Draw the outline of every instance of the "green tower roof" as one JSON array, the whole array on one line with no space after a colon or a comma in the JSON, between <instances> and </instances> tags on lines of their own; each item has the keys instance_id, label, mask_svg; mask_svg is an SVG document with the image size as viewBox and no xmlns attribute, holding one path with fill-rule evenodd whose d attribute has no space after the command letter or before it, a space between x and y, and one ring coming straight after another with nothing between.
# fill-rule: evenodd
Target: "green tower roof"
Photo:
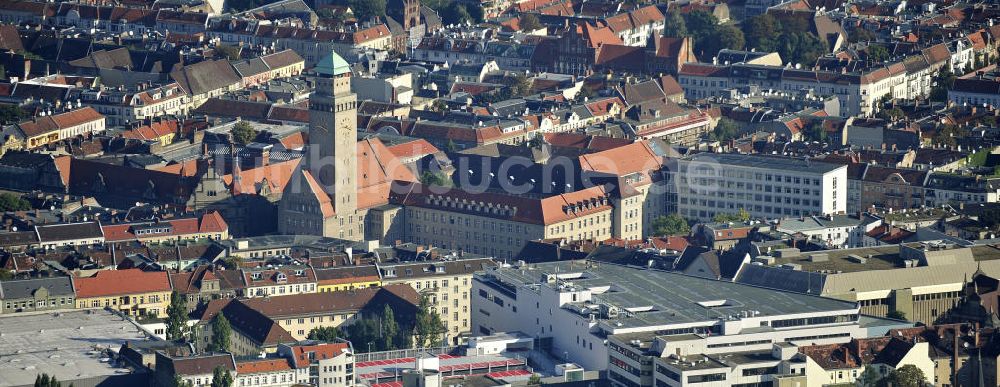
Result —
<instances>
[{"instance_id":1,"label":"green tower roof","mask_svg":"<svg viewBox=\"0 0 1000 387\"><path fill-rule=\"evenodd\" d=\"M350 72L350 66L342 57L332 50L330 54L321 59L314 69L315 72L322 75L337 76Z\"/></svg>"}]
</instances>

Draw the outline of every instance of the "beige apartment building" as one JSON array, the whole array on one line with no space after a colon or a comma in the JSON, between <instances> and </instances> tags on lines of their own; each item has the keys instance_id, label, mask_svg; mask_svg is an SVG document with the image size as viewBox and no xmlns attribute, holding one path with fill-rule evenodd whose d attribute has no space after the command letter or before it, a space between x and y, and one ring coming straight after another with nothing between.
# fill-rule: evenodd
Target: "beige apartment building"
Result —
<instances>
[{"instance_id":1,"label":"beige apartment building","mask_svg":"<svg viewBox=\"0 0 1000 387\"><path fill-rule=\"evenodd\" d=\"M433 193L419 185L412 185L406 192L394 192L394 201L405 206L404 216L393 216L393 221L405 226L400 239L415 243L437 246L479 254L500 259L513 259L527 241L541 239L604 240L621 235L615 233L615 198L604 186L598 186L544 198L487 192L483 193L471 193L453 189L442 193Z\"/></svg>"},{"instance_id":2,"label":"beige apartment building","mask_svg":"<svg viewBox=\"0 0 1000 387\"><path fill-rule=\"evenodd\" d=\"M279 345L305 340L311 330L324 327L342 327L353 323L368 313L380 313L386 304L399 314L414 313L420 297L410 286L396 285L387 286L352 290L232 300L219 299L211 301L200 317L199 334L201 342L210 342L211 322L220 312L224 314L232 326L233 334L229 350L237 355L251 355L276 352Z\"/></svg>"},{"instance_id":3,"label":"beige apartment building","mask_svg":"<svg viewBox=\"0 0 1000 387\"><path fill-rule=\"evenodd\" d=\"M658 217L666 214L666 180L662 178L660 172L667 154L672 148L662 140L652 139L590 154L579 156L579 162L585 178L595 179L616 179L619 192L615 201L615 218L613 234L617 237L628 240L636 240L653 234L652 221Z\"/></svg>"},{"instance_id":4,"label":"beige apartment building","mask_svg":"<svg viewBox=\"0 0 1000 387\"><path fill-rule=\"evenodd\" d=\"M428 297L432 309L438 312L447 329L443 342L450 344L460 344L470 333L471 284L473 273L495 265L493 260L486 258L477 258L463 259L459 256L444 260L426 261L384 265L378 265L384 285L396 284L407 285L414 289L423 297Z\"/></svg>"}]
</instances>

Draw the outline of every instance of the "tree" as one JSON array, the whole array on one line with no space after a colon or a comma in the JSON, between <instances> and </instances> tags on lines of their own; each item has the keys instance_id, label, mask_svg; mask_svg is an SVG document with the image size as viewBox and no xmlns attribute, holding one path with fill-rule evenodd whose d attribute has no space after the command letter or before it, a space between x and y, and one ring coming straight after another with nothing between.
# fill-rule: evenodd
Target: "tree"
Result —
<instances>
[{"instance_id":1,"label":"tree","mask_svg":"<svg viewBox=\"0 0 1000 387\"><path fill-rule=\"evenodd\" d=\"M527 382L527 385L532 385L534 386L541 385L541 377L537 374L533 373L529 378Z\"/></svg>"},{"instance_id":2,"label":"tree","mask_svg":"<svg viewBox=\"0 0 1000 387\"><path fill-rule=\"evenodd\" d=\"M236 256L231 256L221 260L221 264L225 269L230 270L235 270L240 269L243 262L243 258Z\"/></svg>"},{"instance_id":3,"label":"tree","mask_svg":"<svg viewBox=\"0 0 1000 387\"><path fill-rule=\"evenodd\" d=\"M748 211L741 207L738 212L734 214L730 213L718 213L713 217L713 221L717 223L742 222L746 222L749 221L751 217Z\"/></svg>"},{"instance_id":4,"label":"tree","mask_svg":"<svg viewBox=\"0 0 1000 387\"><path fill-rule=\"evenodd\" d=\"M852 31L848 34L848 38L849 42L855 43L859 42L876 41L878 36L874 33L866 29L861 27L857 27Z\"/></svg>"},{"instance_id":5,"label":"tree","mask_svg":"<svg viewBox=\"0 0 1000 387\"><path fill-rule=\"evenodd\" d=\"M538 17L534 14L528 13L520 16L519 24L522 31L535 31L541 29L543 27Z\"/></svg>"},{"instance_id":6,"label":"tree","mask_svg":"<svg viewBox=\"0 0 1000 387\"><path fill-rule=\"evenodd\" d=\"M891 310L893 311L889 311L886 315L887 318L901 320L906 320L906 315L904 312L896 310Z\"/></svg>"},{"instance_id":7,"label":"tree","mask_svg":"<svg viewBox=\"0 0 1000 387\"><path fill-rule=\"evenodd\" d=\"M870 387L877 386L878 382L882 378L880 373L875 367L871 365L867 365L862 373L858 378L861 383L861 386L866 387Z\"/></svg>"},{"instance_id":8,"label":"tree","mask_svg":"<svg viewBox=\"0 0 1000 387\"><path fill-rule=\"evenodd\" d=\"M465 5L455 2L451 2L448 6L439 12L440 15L444 24L462 24L474 21L472 16L468 11Z\"/></svg>"},{"instance_id":9,"label":"tree","mask_svg":"<svg viewBox=\"0 0 1000 387\"><path fill-rule=\"evenodd\" d=\"M711 57L717 55L720 50L727 49L739 50L745 48L745 40L743 32L734 26L730 25L713 26L711 32L697 36L697 40L695 46L706 57Z\"/></svg>"},{"instance_id":10,"label":"tree","mask_svg":"<svg viewBox=\"0 0 1000 387\"><path fill-rule=\"evenodd\" d=\"M760 51L770 52L775 51L780 32L780 26L777 20L772 16L768 14L762 14L749 19L744 22L743 27L745 38L749 47L755 48Z\"/></svg>"},{"instance_id":11,"label":"tree","mask_svg":"<svg viewBox=\"0 0 1000 387\"><path fill-rule=\"evenodd\" d=\"M696 10L683 15L684 26L685 26L688 34L697 38L701 38L702 36L714 33L718 24L718 19L710 13L700 10Z\"/></svg>"},{"instance_id":12,"label":"tree","mask_svg":"<svg viewBox=\"0 0 1000 387\"><path fill-rule=\"evenodd\" d=\"M2 104L0 107L0 124L6 125L9 124L16 123L29 115L27 111L23 110L20 106L11 104Z\"/></svg>"},{"instance_id":13,"label":"tree","mask_svg":"<svg viewBox=\"0 0 1000 387\"><path fill-rule=\"evenodd\" d=\"M511 94L512 97L522 97L530 94L531 92L532 82L527 76L522 73L516 73L513 78L510 82Z\"/></svg>"},{"instance_id":14,"label":"tree","mask_svg":"<svg viewBox=\"0 0 1000 387\"><path fill-rule=\"evenodd\" d=\"M442 172L432 172L428 170L424 170L420 177L421 184L431 186L452 187L451 180Z\"/></svg>"},{"instance_id":15,"label":"tree","mask_svg":"<svg viewBox=\"0 0 1000 387\"><path fill-rule=\"evenodd\" d=\"M254 141L258 134L257 130L247 121L240 121L232 127L231 131L234 141L238 144L244 145Z\"/></svg>"},{"instance_id":16,"label":"tree","mask_svg":"<svg viewBox=\"0 0 1000 387\"><path fill-rule=\"evenodd\" d=\"M50 377L47 373L43 373L37 376L33 385L35 387L62 387L61 381L60 383L54 375Z\"/></svg>"},{"instance_id":17,"label":"tree","mask_svg":"<svg viewBox=\"0 0 1000 387\"><path fill-rule=\"evenodd\" d=\"M685 20L677 11L672 11L667 13L664 23L663 37L682 37L689 36Z\"/></svg>"},{"instance_id":18,"label":"tree","mask_svg":"<svg viewBox=\"0 0 1000 387\"><path fill-rule=\"evenodd\" d=\"M228 352L230 347L231 335L231 326L224 314L220 312L213 321L212 326L212 337L208 347L208 350L212 352Z\"/></svg>"},{"instance_id":19,"label":"tree","mask_svg":"<svg viewBox=\"0 0 1000 387\"><path fill-rule=\"evenodd\" d=\"M342 333L337 327L318 327L312 329L308 334L307 338L310 340L315 340L327 342L333 342L337 340L336 339L344 337Z\"/></svg>"},{"instance_id":20,"label":"tree","mask_svg":"<svg viewBox=\"0 0 1000 387\"><path fill-rule=\"evenodd\" d=\"M962 127L950 124L947 124L942 126L932 140L935 144L952 147L958 144L956 138L963 138L969 136L968 130Z\"/></svg>"},{"instance_id":21,"label":"tree","mask_svg":"<svg viewBox=\"0 0 1000 387\"><path fill-rule=\"evenodd\" d=\"M885 109L880 111L876 115L878 118L889 121L890 120L905 117L905 112L898 107L894 107L890 109Z\"/></svg>"},{"instance_id":22,"label":"tree","mask_svg":"<svg viewBox=\"0 0 1000 387\"><path fill-rule=\"evenodd\" d=\"M193 383L189 381L184 381L180 376L175 374L174 377L173 382L171 387L193 387Z\"/></svg>"},{"instance_id":23,"label":"tree","mask_svg":"<svg viewBox=\"0 0 1000 387\"><path fill-rule=\"evenodd\" d=\"M927 384L927 380L922 370L912 364L908 364L892 371L885 379L888 386L897 387L921 387Z\"/></svg>"},{"instance_id":24,"label":"tree","mask_svg":"<svg viewBox=\"0 0 1000 387\"><path fill-rule=\"evenodd\" d=\"M777 50L782 57L784 59L790 63L804 64L810 66L822 55L826 52L826 41L808 32L782 32L782 44L779 45Z\"/></svg>"},{"instance_id":25,"label":"tree","mask_svg":"<svg viewBox=\"0 0 1000 387\"><path fill-rule=\"evenodd\" d=\"M932 101L941 102L947 101L948 97L948 91L952 88L956 78L955 74L947 67L942 67L932 81L932 86L930 94L930 98Z\"/></svg>"},{"instance_id":26,"label":"tree","mask_svg":"<svg viewBox=\"0 0 1000 387\"><path fill-rule=\"evenodd\" d=\"M717 141L728 141L736 138L739 134L739 130L737 122L729 118L723 117L718 122L712 133L709 134L710 139Z\"/></svg>"},{"instance_id":27,"label":"tree","mask_svg":"<svg viewBox=\"0 0 1000 387\"><path fill-rule=\"evenodd\" d=\"M166 332L167 340L173 341L182 339L187 329L187 304L186 297L180 295L176 290L171 293L171 302L167 309Z\"/></svg>"},{"instance_id":28,"label":"tree","mask_svg":"<svg viewBox=\"0 0 1000 387\"><path fill-rule=\"evenodd\" d=\"M390 306L387 303L384 307L381 315L379 321L381 327L380 332L381 341L380 346L388 350L397 348L396 340L400 330L398 323L395 318L394 313Z\"/></svg>"},{"instance_id":29,"label":"tree","mask_svg":"<svg viewBox=\"0 0 1000 387\"><path fill-rule=\"evenodd\" d=\"M444 331L445 327L436 310L432 309L429 298L427 295L422 297L416 314L414 331L415 341L414 345L417 347L431 347L440 346L442 342L441 335Z\"/></svg>"},{"instance_id":30,"label":"tree","mask_svg":"<svg viewBox=\"0 0 1000 387\"><path fill-rule=\"evenodd\" d=\"M386 12L386 0L350 0L349 5L356 17L360 20L365 20L377 17L385 16Z\"/></svg>"},{"instance_id":31,"label":"tree","mask_svg":"<svg viewBox=\"0 0 1000 387\"><path fill-rule=\"evenodd\" d=\"M216 366L213 370L213 379L212 377L211 387L231 387L233 384L233 378L231 372L227 369L220 366Z\"/></svg>"},{"instance_id":32,"label":"tree","mask_svg":"<svg viewBox=\"0 0 1000 387\"><path fill-rule=\"evenodd\" d=\"M802 135L805 140L812 141L824 142L827 138L827 134L822 124L822 120L811 120L806 123L802 130Z\"/></svg>"},{"instance_id":33,"label":"tree","mask_svg":"<svg viewBox=\"0 0 1000 387\"><path fill-rule=\"evenodd\" d=\"M15 211L26 211L31 209L31 204L21 196L11 193L3 192L5 193L0 193L0 212Z\"/></svg>"},{"instance_id":34,"label":"tree","mask_svg":"<svg viewBox=\"0 0 1000 387\"><path fill-rule=\"evenodd\" d=\"M888 51L884 46L878 45L870 45L866 51L868 60L876 62L883 62L888 59L889 59L890 55Z\"/></svg>"},{"instance_id":35,"label":"tree","mask_svg":"<svg viewBox=\"0 0 1000 387\"><path fill-rule=\"evenodd\" d=\"M228 45L220 44L216 46L216 50L219 54L223 56L228 60L232 61L240 59L240 47Z\"/></svg>"},{"instance_id":36,"label":"tree","mask_svg":"<svg viewBox=\"0 0 1000 387\"><path fill-rule=\"evenodd\" d=\"M664 216L660 216L654 219L652 224L653 230L655 235L662 235L666 236L679 235L686 235L690 233L691 228L687 221L677 213L673 213Z\"/></svg>"}]
</instances>

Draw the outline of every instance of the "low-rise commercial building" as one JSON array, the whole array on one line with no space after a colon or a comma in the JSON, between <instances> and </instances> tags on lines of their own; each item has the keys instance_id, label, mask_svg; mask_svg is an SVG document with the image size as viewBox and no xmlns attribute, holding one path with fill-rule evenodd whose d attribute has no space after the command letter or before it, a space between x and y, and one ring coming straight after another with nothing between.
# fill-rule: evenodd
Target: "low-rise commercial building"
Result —
<instances>
[{"instance_id":1,"label":"low-rise commercial building","mask_svg":"<svg viewBox=\"0 0 1000 387\"><path fill-rule=\"evenodd\" d=\"M934 323L959 302L964 282L979 270L991 276L1000 275L1000 249L989 245L960 246L941 241L931 241L856 248L828 250L804 253L789 253L776 251L767 256L755 258L755 262L743 265L735 279L738 283L830 297L858 303L862 314L877 316L895 316L928 324Z\"/></svg>"},{"instance_id":2,"label":"low-rise commercial building","mask_svg":"<svg viewBox=\"0 0 1000 387\"><path fill-rule=\"evenodd\" d=\"M478 335L487 335L497 332L522 332L551 345L550 351L587 369L608 370L612 380L623 385L643 385L640 380L653 374L651 361L629 356L613 344L615 335L646 332L665 337L656 349L661 355L698 356L746 351L769 351L775 343L794 342L832 343L849 341L853 337L868 337L859 318L859 307L854 303L799 293L780 291L650 269L645 269L583 260L529 264L491 269L475 276L473 283L473 326Z\"/></svg>"}]
</instances>

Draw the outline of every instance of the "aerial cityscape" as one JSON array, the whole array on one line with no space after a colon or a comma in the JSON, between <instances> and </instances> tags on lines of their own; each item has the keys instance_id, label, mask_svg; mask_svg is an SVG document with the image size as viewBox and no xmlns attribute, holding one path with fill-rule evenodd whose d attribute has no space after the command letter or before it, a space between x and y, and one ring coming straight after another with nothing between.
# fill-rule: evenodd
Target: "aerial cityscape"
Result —
<instances>
[{"instance_id":1,"label":"aerial cityscape","mask_svg":"<svg viewBox=\"0 0 1000 387\"><path fill-rule=\"evenodd\" d=\"M564 387L1000 387L1000 0L896 0L0 0L0 387L440 387L541 386Z\"/></svg>"}]
</instances>

